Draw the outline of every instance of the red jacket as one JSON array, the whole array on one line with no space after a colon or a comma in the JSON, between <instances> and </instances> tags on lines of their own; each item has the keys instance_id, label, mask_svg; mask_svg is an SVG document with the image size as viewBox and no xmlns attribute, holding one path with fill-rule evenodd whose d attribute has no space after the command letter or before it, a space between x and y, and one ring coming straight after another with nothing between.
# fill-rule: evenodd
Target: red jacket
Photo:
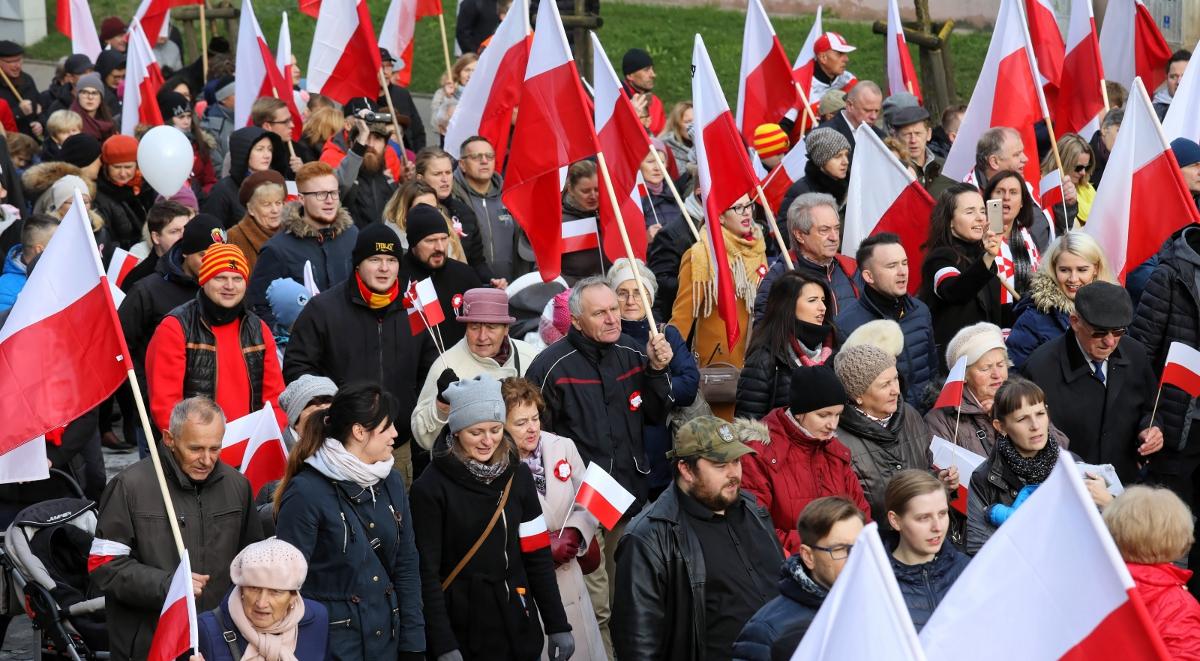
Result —
<instances>
[{"instance_id":1,"label":"red jacket","mask_svg":"<svg viewBox=\"0 0 1200 661\"><path fill-rule=\"evenodd\" d=\"M1188 591L1185 585L1192 575L1192 571L1179 568L1170 563L1148 564L1126 563L1149 614L1173 659L1200 660L1200 605Z\"/></svg>"},{"instance_id":2,"label":"red jacket","mask_svg":"<svg viewBox=\"0 0 1200 661\"><path fill-rule=\"evenodd\" d=\"M742 461L744 488L754 494L760 504L768 510L774 523L779 540L789 555L799 551L800 540L796 528L797 519L805 507L815 499L828 496L843 496L854 502L870 522L870 509L858 478L853 470L850 451L834 437L824 441L814 440L803 433L786 407L771 410L763 420L769 431L769 438L746 443L758 453L745 455Z\"/></svg>"}]
</instances>

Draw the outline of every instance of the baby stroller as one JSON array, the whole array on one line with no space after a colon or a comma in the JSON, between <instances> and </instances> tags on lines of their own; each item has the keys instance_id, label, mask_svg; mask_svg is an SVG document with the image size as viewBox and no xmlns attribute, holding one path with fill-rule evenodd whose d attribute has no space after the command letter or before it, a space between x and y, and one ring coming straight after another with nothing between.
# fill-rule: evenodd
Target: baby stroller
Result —
<instances>
[{"instance_id":1,"label":"baby stroller","mask_svg":"<svg viewBox=\"0 0 1200 661\"><path fill-rule=\"evenodd\" d=\"M14 617L26 612L39 634L39 658L79 661L109 658L103 596L89 594L88 558L97 523L96 504L85 498L80 488L68 474L52 469L53 476L68 481L78 497L54 499L32 505L19 512L4 534L3 547L0 551L0 588L4 597L0 600L0 613Z\"/></svg>"}]
</instances>

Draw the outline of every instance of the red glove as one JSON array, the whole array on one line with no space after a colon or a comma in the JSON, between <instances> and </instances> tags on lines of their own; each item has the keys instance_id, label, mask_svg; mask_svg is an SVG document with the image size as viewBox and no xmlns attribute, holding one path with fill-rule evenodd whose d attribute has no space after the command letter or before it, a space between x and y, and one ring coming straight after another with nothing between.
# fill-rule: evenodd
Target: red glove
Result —
<instances>
[{"instance_id":1,"label":"red glove","mask_svg":"<svg viewBox=\"0 0 1200 661\"><path fill-rule=\"evenodd\" d=\"M571 528L567 528L560 534L551 533L551 552L555 562L556 566L566 564L576 557L582 543L582 535L577 529Z\"/></svg>"}]
</instances>

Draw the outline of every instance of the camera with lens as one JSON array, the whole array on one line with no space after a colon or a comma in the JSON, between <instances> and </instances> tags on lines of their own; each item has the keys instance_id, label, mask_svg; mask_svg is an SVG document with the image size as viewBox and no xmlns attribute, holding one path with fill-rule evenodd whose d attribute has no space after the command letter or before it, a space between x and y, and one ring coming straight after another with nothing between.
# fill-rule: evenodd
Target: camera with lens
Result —
<instances>
[{"instance_id":1,"label":"camera with lens","mask_svg":"<svg viewBox=\"0 0 1200 661\"><path fill-rule=\"evenodd\" d=\"M359 117L369 124L375 123L390 124L393 120L391 113L385 113L369 112L360 113Z\"/></svg>"}]
</instances>

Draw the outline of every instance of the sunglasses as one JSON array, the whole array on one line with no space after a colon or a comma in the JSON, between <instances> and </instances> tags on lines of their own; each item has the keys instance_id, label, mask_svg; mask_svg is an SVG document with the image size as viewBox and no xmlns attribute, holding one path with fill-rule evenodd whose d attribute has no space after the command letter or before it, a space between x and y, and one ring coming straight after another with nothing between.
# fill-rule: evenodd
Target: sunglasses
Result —
<instances>
[{"instance_id":1,"label":"sunglasses","mask_svg":"<svg viewBox=\"0 0 1200 661\"><path fill-rule=\"evenodd\" d=\"M1076 165L1074 169L1075 173L1082 173L1086 172L1089 166L1085 165Z\"/></svg>"},{"instance_id":2,"label":"sunglasses","mask_svg":"<svg viewBox=\"0 0 1200 661\"><path fill-rule=\"evenodd\" d=\"M1117 339L1121 338L1125 334L1127 329L1123 328L1118 328L1116 329L1109 329L1101 330L1093 329L1090 334L1091 338L1096 339L1101 339L1109 335L1111 335Z\"/></svg>"}]
</instances>

